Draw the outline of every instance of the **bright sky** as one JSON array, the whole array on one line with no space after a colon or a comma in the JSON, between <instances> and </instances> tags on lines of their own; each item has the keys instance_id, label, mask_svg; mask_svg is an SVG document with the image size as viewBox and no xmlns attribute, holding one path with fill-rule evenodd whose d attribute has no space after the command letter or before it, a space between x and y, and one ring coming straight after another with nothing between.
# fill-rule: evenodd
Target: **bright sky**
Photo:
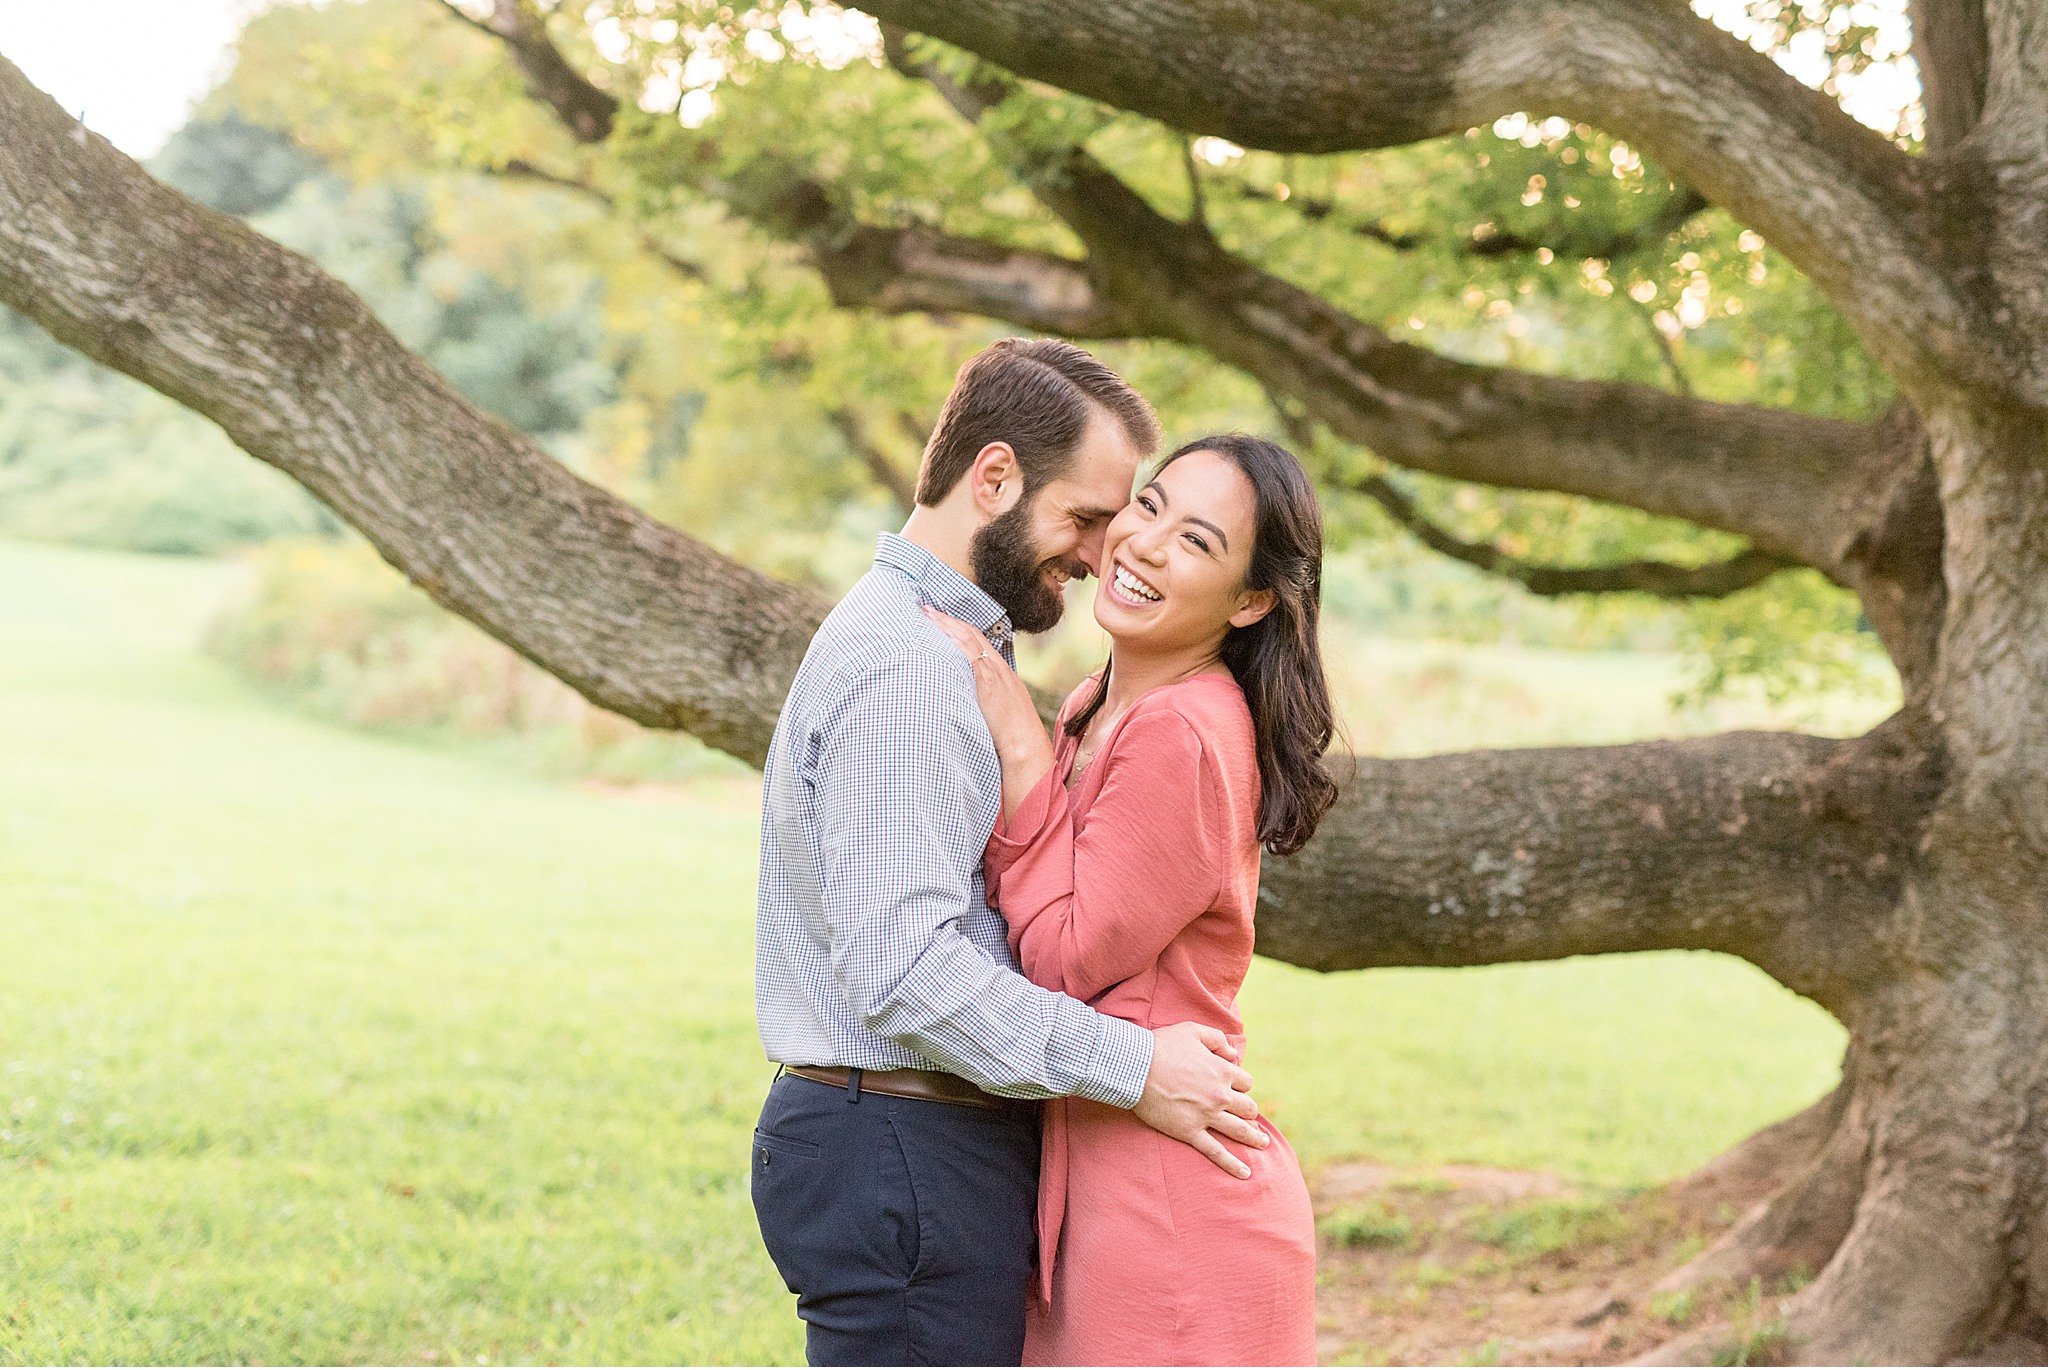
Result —
<instances>
[{"instance_id":1,"label":"bright sky","mask_svg":"<svg viewBox=\"0 0 2048 1370\"><path fill-rule=\"evenodd\" d=\"M0 52L45 92L127 153L144 158L156 152L185 118L193 102L223 76L228 49L249 13L264 7L263 0L0 0Z\"/></svg>"}]
</instances>

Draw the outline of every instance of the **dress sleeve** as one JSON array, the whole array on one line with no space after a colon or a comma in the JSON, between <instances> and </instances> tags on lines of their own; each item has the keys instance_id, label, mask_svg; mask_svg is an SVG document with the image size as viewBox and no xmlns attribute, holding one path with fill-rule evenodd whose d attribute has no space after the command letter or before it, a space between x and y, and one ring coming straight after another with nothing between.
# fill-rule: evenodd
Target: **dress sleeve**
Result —
<instances>
[{"instance_id":1,"label":"dress sleeve","mask_svg":"<svg viewBox=\"0 0 2048 1370\"><path fill-rule=\"evenodd\" d=\"M1215 761L1193 725L1181 714L1161 708L1130 719L1109 752L1096 759L1105 769L1102 785L1077 834L1065 784L1050 772L992 835L985 858L1020 966L1036 982L1086 1001L1152 965L1178 934L1213 905L1223 883L1230 850L1228 800Z\"/></svg>"}]
</instances>

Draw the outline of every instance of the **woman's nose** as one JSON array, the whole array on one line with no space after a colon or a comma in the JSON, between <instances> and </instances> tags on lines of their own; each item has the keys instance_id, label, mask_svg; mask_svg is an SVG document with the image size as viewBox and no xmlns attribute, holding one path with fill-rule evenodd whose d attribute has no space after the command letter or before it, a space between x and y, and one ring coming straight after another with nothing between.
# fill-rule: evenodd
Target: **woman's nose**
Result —
<instances>
[{"instance_id":1,"label":"woman's nose","mask_svg":"<svg viewBox=\"0 0 2048 1370\"><path fill-rule=\"evenodd\" d=\"M1158 530L1147 530L1133 535L1127 542L1135 558L1156 564L1162 560L1166 540Z\"/></svg>"}]
</instances>

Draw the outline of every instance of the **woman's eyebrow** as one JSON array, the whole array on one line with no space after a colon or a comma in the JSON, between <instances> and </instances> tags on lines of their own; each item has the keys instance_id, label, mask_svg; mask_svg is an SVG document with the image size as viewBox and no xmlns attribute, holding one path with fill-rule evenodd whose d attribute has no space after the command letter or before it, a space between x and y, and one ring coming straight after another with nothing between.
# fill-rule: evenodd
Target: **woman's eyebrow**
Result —
<instances>
[{"instance_id":1,"label":"woman's eyebrow","mask_svg":"<svg viewBox=\"0 0 2048 1370\"><path fill-rule=\"evenodd\" d=\"M1193 515L1185 516L1184 521L1196 524L1208 530L1218 539L1224 550L1228 550L1228 538L1221 528L1207 520ZM1155 479L1139 492L1155 492L1163 508L1170 505L1170 500L1162 486Z\"/></svg>"},{"instance_id":2,"label":"woman's eyebrow","mask_svg":"<svg viewBox=\"0 0 2048 1370\"><path fill-rule=\"evenodd\" d=\"M1228 550L1228 541L1227 536L1220 527L1205 519L1191 515L1184 518L1186 522L1196 524L1212 532L1220 542L1224 550Z\"/></svg>"}]
</instances>

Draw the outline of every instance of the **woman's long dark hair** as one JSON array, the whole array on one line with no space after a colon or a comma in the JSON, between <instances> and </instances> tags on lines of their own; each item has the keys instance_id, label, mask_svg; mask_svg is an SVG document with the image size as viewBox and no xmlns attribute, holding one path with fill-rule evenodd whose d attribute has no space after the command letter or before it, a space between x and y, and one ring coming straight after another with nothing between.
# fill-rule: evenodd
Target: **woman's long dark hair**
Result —
<instances>
[{"instance_id":1,"label":"woman's long dark hair","mask_svg":"<svg viewBox=\"0 0 2048 1370\"><path fill-rule=\"evenodd\" d=\"M1291 452L1265 439L1234 433L1202 438L1179 447L1160 465L1160 471L1189 452L1212 451L1230 460L1249 481L1255 496L1255 535L1244 588L1273 592L1274 608L1251 626L1227 630L1220 652L1244 693L1254 723L1261 790L1258 838L1269 852L1288 855L1305 845L1337 797L1337 785L1323 761L1335 735L1335 720L1320 649L1318 625L1323 547L1322 511L1311 482ZM1110 670L1106 667L1090 700L1065 724L1070 735L1081 736L1106 697Z\"/></svg>"}]
</instances>

